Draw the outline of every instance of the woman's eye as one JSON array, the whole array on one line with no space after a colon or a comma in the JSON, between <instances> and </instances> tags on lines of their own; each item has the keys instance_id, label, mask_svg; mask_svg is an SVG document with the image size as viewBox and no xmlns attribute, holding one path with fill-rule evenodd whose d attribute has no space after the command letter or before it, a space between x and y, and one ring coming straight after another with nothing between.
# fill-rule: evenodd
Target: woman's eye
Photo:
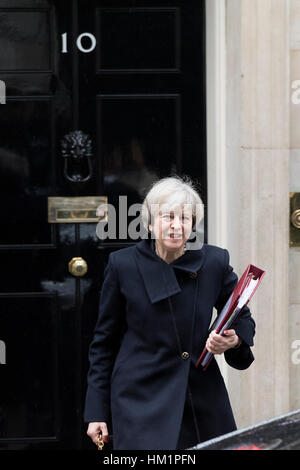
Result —
<instances>
[{"instance_id":1,"label":"woman's eye","mask_svg":"<svg viewBox=\"0 0 300 470\"><path fill-rule=\"evenodd\" d=\"M174 216L173 216L169 214L162 214L162 216L161 216L164 221L172 221L174 220ZM187 216L183 215L180 218L181 221L185 223L188 223L190 221L190 217L186 215Z\"/></svg>"}]
</instances>

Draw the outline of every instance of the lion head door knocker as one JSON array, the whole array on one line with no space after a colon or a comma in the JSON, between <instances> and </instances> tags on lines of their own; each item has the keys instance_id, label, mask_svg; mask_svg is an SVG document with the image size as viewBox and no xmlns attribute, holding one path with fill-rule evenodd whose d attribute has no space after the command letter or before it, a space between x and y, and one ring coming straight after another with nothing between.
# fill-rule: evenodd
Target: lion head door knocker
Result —
<instances>
[{"instance_id":1,"label":"lion head door knocker","mask_svg":"<svg viewBox=\"0 0 300 470\"><path fill-rule=\"evenodd\" d=\"M83 183L89 181L93 176L92 153L92 142L90 136L79 130L74 131L69 133L62 138L61 143L61 154L64 159L64 175L67 180L73 183Z\"/></svg>"}]
</instances>

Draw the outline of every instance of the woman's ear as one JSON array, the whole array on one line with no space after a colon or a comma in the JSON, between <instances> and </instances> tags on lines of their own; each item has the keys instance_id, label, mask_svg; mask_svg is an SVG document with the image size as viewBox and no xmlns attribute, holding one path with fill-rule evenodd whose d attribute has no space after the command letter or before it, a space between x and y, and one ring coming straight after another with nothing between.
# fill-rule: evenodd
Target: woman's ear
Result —
<instances>
[{"instance_id":1,"label":"woman's ear","mask_svg":"<svg viewBox=\"0 0 300 470\"><path fill-rule=\"evenodd\" d=\"M152 225L150 223L148 226L149 231L152 231Z\"/></svg>"}]
</instances>

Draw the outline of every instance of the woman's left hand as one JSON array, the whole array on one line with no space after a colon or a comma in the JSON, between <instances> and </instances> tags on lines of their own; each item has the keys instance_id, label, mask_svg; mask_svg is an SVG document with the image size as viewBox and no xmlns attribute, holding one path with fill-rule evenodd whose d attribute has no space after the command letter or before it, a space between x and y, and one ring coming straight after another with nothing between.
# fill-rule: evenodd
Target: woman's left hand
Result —
<instances>
[{"instance_id":1,"label":"woman's left hand","mask_svg":"<svg viewBox=\"0 0 300 470\"><path fill-rule=\"evenodd\" d=\"M236 347L241 342L240 338L236 335L235 330L231 329L224 332L225 336L217 334L215 330L211 332L206 342L206 347L209 352L213 354L220 354L224 353L228 349Z\"/></svg>"}]
</instances>

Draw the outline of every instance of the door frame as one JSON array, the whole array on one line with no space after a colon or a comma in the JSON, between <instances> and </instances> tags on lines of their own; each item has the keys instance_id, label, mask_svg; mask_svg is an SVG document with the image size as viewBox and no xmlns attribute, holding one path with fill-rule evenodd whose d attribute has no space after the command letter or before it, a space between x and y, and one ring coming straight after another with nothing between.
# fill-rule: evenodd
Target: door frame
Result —
<instances>
[{"instance_id":1,"label":"door frame","mask_svg":"<svg viewBox=\"0 0 300 470\"><path fill-rule=\"evenodd\" d=\"M206 80L207 86L206 91L207 113L207 171L208 239L208 243L214 244L225 247L227 246L227 202L226 198L227 190L226 159L226 28L225 30L226 9L225 0L206 0Z\"/></svg>"},{"instance_id":2,"label":"door frame","mask_svg":"<svg viewBox=\"0 0 300 470\"><path fill-rule=\"evenodd\" d=\"M228 247L227 226L228 217L227 190L228 180L227 176L226 141L226 5L225 0L205 0L206 22L206 91L207 114L206 116L207 126L207 214L208 219L207 228L207 237L208 243L222 247ZM226 385L228 384L228 367L223 357L218 357L217 360Z\"/></svg>"}]
</instances>

